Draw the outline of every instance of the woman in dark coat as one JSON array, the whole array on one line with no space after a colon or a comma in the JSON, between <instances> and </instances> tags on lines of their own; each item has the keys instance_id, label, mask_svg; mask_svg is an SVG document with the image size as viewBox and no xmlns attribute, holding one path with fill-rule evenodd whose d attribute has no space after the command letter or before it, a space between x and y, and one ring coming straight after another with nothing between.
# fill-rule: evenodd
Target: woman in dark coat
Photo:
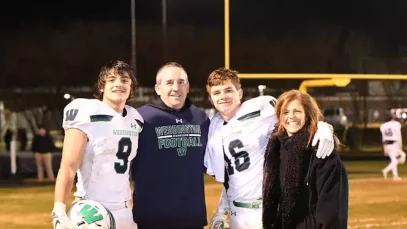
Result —
<instances>
[{"instance_id":1,"label":"woman in dark coat","mask_svg":"<svg viewBox=\"0 0 407 229\"><path fill-rule=\"evenodd\" d=\"M310 96L297 90L291 90L281 95L278 99L276 106L276 112L279 122L270 138L265 157L263 192L263 229L317 229L321 228L330 229L347 229L348 215L349 190L347 174L336 148L328 158L320 159L316 157L316 150L311 147L311 141L317 129L317 122L324 118L314 99Z\"/></svg>"}]
</instances>

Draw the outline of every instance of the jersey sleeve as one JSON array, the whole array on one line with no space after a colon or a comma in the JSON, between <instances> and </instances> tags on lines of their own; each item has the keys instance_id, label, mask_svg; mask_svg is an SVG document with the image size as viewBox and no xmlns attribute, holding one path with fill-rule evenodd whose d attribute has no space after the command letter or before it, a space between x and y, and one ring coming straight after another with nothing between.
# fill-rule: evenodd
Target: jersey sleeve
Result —
<instances>
[{"instance_id":1,"label":"jersey sleeve","mask_svg":"<svg viewBox=\"0 0 407 229\"><path fill-rule=\"evenodd\" d=\"M272 96L262 96L261 99L261 105L262 109L264 112L268 112L274 114L275 114L275 106L277 102L277 99Z\"/></svg>"},{"instance_id":2,"label":"jersey sleeve","mask_svg":"<svg viewBox=\"0 0 407 229\"><path fill-rule=\"evenodd\" d=\"M64 108L63 121L63 127L65 131L72 128L81 130L82 131L89 137L91 133L90 132L91 122L90 117L95 107L91 102L91 100L83 99L76 99L71 102Z\"/></svg>"},{"instance_id":3,"label":"jersey sleeve","mask_svg":"<svg viewBox=\"0 0 407 229\"><path fill-rule=\"evenodd\" d=\"M277 101L273 96L262 96L261 101L262 106L261 104L262 115L264 115L266 120L265 124L266 123L269 123L267 131L267 135L269 135L274 129L278 122L278 118L277 118L275 110L275 106Z\"/></svg>"},{"instance_id":4,"label":"jersey sleeve","mask_svg":"<svg viewBox=\"0 0 407 229\"><path fill-rule=\"evenodd\" d=\"M212 151L209 145L210 144L207 144L205 153L204 158L204 165L206 169L206 173L209 175L213 176L214 174L211 161L211 157Z\"/></svg>"},{"instance_id":5,"label":"jersey sleeve","mask_svg":"<svg viewBox=\"0 0 407 229\"><path fill-rule=\"evenodd\" d=\"M222 148L222 140L215 136L216 128L221 119L219 113L212 118L210 125L208 136L208 141L204 158L204 165L206 168L206 173L209 175L215 176L215 180L219 182L224 182L225 171L224 158Z\"/></svg>"},{"instance_id":6,"label":"jersey sleeve","mask_svg":"<svg viewBox=\"0 0 407 229\"><path fill-rule=\"evenodd\" d=\"M214 175L211 158L213 153L210 145L211 143L213 130L212 132L214 120L215 122L217 118L213 119L212 120L209 127L208 134L208 139L205 152L204 159L204 165L206 169L206 173L209 175L214 176Z\"/></svg>"},{"instance_id":7,"label":"jersey sleeve","mask_svg":"<svg viewBox=\"0 0 407 229\"><path fill-rule=\"evenodd\" d=\"M134 108L126 105L126 109L128 109L132 116L132 118L134 118L137 124L137 130L139 133L142 132L144 124L144 120L139 112Z\"/></svg>"}]
</instances>

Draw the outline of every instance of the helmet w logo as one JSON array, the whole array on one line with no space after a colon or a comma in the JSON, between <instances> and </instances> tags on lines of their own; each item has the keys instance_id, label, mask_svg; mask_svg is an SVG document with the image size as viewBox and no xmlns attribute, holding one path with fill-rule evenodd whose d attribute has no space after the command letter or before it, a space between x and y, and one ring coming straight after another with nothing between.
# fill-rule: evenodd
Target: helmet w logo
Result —
<instances>
[{"instance_id":1,"label":"helmet w logo","mask_svg":"<svg viewBox=\"0 0 407 229\"><path fill-rule=\"evenodd\" d=\"M81 208L80 213L84 220L87 224L91 224L97 222L101 220L103 220L103 215L99 213L97 208L92 206L88 204L86 204Z\"/></svg>"},{"instance_id":2,"label":"helmet w logo","mask_svg":"<svg viewBox=\"0 0 407 229\"><path fill-rule=\"evenodd\" d=\"M73 109L66 111L66 115L65 115L66 117L65 121L72 121L76 118L78 111L78 109Z\"/></svg>"}]
</instances>

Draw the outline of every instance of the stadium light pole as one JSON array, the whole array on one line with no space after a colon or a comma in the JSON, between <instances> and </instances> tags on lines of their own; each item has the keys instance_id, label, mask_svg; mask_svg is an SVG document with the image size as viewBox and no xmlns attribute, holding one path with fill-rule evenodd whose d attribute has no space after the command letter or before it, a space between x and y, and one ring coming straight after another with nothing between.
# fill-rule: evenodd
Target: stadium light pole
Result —
<instances>
[{"instance_id":1,"label":"stadium light pole","mask_svg":"<svg viewBox=\"0 0 407 229\"><path fill-rule=\"evenodd\" d=\"M167 44L167 4L166 0L162 0L162 55L163 61L165 64L167 57L167 52L166 48Z\"/></svg>"},{"instance_id":2,"label":"stadium light pole","mask_svg":"<svg viewBox=\"0 0 407 229\"><path fill-rule=\"evenodd\" d=\"M227 69L231 68L230 67L230 38L229 29L230 31L229 24L230 17L229 10L229 0L224 0L224 53L225 57L224 62L225 60L224 67Z\"/></svg>"},{"instance_id":3,"label":"stadium light pole","mask_svg":"<svg viewBox=\"0 0 407 229\"><path fill-rule=\"evenodd\" d=\"M137 75L136 66L136 23L135 0L131 0L131 42L132 46L131 51L131 65L133 69L135 75Z\"/></svg>"}]
</instances>

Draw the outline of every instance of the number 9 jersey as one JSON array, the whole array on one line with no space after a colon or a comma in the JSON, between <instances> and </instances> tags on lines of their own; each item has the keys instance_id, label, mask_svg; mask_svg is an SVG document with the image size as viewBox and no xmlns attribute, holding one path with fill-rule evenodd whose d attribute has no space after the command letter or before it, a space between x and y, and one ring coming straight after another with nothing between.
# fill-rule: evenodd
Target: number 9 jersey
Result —
<instances>
[{"instance_id":1,"label":"number 9 jersey","mask_svg":"<svg viewBox=\"0 0 407 229\"><path fill-rule=\"evenodd\" d=\"M229 201L247 201L259 199L262 195L263 172L264 156L270 134L277 123L274 106L276 102L275 98L271 96L261 96L249 100L242 103L234 116L226 124L218 112L213 118L210 124L208 141L205 158L205 163L208 175L215 175L215 179L219 182L225 183L227 194Z\"/></svg>"},{"instance_id":2,"label":"number 9 jersey","mask_svg":"<svg viewBox=\"0 0 407 229\"><path fill-rule=\"evenodd\" d=\"M88 136L88 141L78 173L78 182L77 186L78 190L84 198L96 201L105 202L123 202L131 199L131 193L129 176L130 162L135 158L138 146L139 133L142 132L143 120L140 114L133 108L126 105L122 113L118 113L105 103L95 99L75 99L64 108L63 126L64 130L72 128L78 129L84 132Z\"/></svg>"}]
</instances>

